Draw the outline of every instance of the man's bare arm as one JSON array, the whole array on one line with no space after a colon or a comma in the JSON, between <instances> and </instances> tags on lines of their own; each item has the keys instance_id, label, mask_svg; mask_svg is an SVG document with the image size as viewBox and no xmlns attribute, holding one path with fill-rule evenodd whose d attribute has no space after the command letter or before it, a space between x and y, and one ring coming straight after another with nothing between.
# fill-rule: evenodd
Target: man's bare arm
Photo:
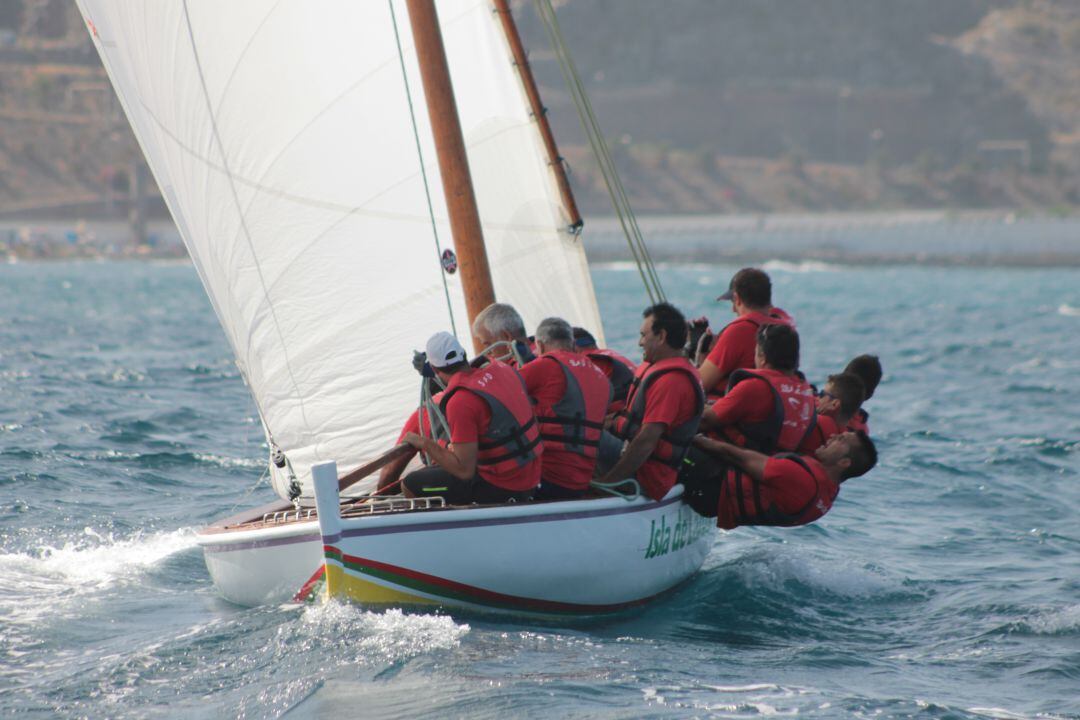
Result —
<instances>
[{"instance_id":1,"label":"man's bare arm","mask_svg":"<svg viewBox=\"0 0 1080 720\"><path fill-rule=\"evenodd\" d=\"M478 447L478 442L451 444L448 448L440 445L431 438L422 437L414 433L408 433L403 440L419 450L425 452L434 463L459 479L468 480L476 475Z\"/></svg>"},{"instance_id":2,"label":"man's bare arm","mask_svg":"<svg viewBox=\"0 0 1080 720\"><path fill-rule=\"evenodd\" d=\"M611 483L633 477L638 470L654 451L666 427L665 423L648 423L643 425L638 433L630 442L616 463L598 482L605 483Z\"/></svg>"},{"instance_id":3,"label":"man's bare arm","mask_svg":"<svg viewBox=\"0 0 1080 720\"><path fill-rule=\"evenodd\" d=\"M699 423L699 430L711 430L716 428L721 425L716 414L711 406L707 406L704 410Z\"/></svg>"},{"instance_id":4,"label":"man's bare arm","mask_svg":"<svg viewBox=\"0 0 1080 720\"><path fill-rule=\"evenodd\" d=\"M699 368L699 372L705 392L713 390L720 382L723 378L720 369L710 360L706 359Z\"/></svg>"},{"instance_id":5,"label":"man's bare arm","mask_svg":"<svg viewBox=\"0 0 1080 720\"><path fill-rule=\"evenodd\" d=\"M768 459L768 455L700 435L694 437L694 445L738 467L756 480L761 481L764 476L765 463Z\"/></svg>"},{"instance_id":6,"label":"man's bare arm","mask_svg":"<svg viewBox=\"0 0 1080 720\"><path fill-rule=\"evenodd\" d=\"M383 493L383 491L388 491L386 494L391 494L389 491L395 491L394 487L400 478L403 472L416 453L408 453L392 461L381 469L377 487L377 493Z\"/></svg>"}]
</instances>

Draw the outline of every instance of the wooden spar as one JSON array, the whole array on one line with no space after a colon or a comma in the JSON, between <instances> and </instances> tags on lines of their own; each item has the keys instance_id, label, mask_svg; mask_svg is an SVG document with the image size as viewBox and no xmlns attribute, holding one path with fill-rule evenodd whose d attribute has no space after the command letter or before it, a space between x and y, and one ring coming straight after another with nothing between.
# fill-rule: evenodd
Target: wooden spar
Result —
<instances>
[{"instance_id":1,"label":"wooden spar","mask_svg":"<svg viewBox=\"0 0 1080 720\"><path fill-rule=\"evenodd\" d=\"M339 478L338 485L339 492L344 490L360 480L368 476L393 461L415 451L408 444L402 443L392 448L373 460L345 475Z\"/></svg>"},{"instance_id":2,"label":"wooden spar","mask_svg":"<svg viewBox=\"0 0 1080 720\"><path fill-rule=\"evenodd\" d=\"M547 112L542 103L537 86L507 0L493 0L498 14L533 115L536 120L563 203L569 216L571 231L578 232L584 223L576 204L567 176L563 159L560 155L547 116Z\"/></svg>"},{"instance_id":3,"label":"wooden spar","mask_svg":"<svg viewBox=\"0 0 1080 720\"><path fill-rule=\"evenodd\" d=\"M406 0L429 115L432 127L466 305L470 328L476 316L496 300L461 129L434 0ZM474 352L478 355L483 348L474 336Z\"/></svg>"}]
</instances>

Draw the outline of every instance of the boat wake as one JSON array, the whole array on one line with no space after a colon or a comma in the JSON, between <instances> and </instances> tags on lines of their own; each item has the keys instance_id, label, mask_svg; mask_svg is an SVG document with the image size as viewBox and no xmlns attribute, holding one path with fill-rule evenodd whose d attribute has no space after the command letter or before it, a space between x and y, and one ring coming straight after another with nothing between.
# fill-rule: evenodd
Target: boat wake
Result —
<instances>
[{"instance_id":1,"label":"boat wake","mask_svg":"<svg viewBox=\"0 0 1080 720\"><path fill-rule=\"evenodd\" d=\"M728 565L728 573L734 573L747 593L753 595L766 591L775 595L783 596L796 590L801 590L800 594L829 595L847 598L871 599L887 597L904 590L901 581L888 577L873 569L853 563L820 560L789 545L769 545L749 552Z\"/></svg>"},{"instance_id":2,"label":"boat wake","mask_svg":"<svg viewBox=\"0 0 1080 720\"><path fill-rule=\"evenodd\" d=\"M325 644L329 638L336 638L343 650L355 655L355 661L396 664L422 654L457 647L462 639L471 629L468 624L457 624L450 616L430 614L408 614L399 609L391 609L384 612L365 611L354 605L331 601L306 608L302 616L299 631Z\"/></svg>"},{"instance_id":3,"label":"boat wake","mask_svg":"<svg viewBox=\"0 0 1080 720\"><path fill-rule=\"evenodd\" d=\"M116 585L134 581L163 560L177 553L195 547L194 529L184 528L168 532L146 534L137 533L127 538L117 539L112 534L102 535L88 526L80 536L59 546L42 543L25 552L0 553L0 612L11 622L34 623L48 615L61 614L70 606Z\"/></svg>"}]
</instances>

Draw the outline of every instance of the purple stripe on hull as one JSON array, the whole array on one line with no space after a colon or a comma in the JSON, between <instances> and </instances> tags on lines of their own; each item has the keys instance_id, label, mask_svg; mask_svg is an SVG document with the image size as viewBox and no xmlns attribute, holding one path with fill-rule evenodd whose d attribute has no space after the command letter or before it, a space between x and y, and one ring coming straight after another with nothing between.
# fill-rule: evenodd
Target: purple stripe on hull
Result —
<instances>
[{"instance_id":1,"label":"purple stripe on hull","mask_svg":"<svg viewBox=\"0 0 1080 720\"><path fill-rule=\"evenodd\" d=\"M215 553L254 549L286 545L307 542L321 543L322 537L317 532L302 535L244 542L233 544L211 544L203 546L204 552Z\"/></svg>"},{"instance_id":2,"label":"purple stripe on hull","mask_svg":"<svg viewBox=\"0 0 1080 720\"><path fill-rule=\"evenodd\" d=\"M245 550L307 542L322 542L333 544L344 538L442 530L574 520L649 511L681 502L681 496L663 501L637 506L578 511L516 517L490 518L475 520L454 520L345 530L339 535L323 538L317 533L271 539L242 542L231 544L212 544L203 546L205 552L213 553Z\"/></svg>"}]
</instances>

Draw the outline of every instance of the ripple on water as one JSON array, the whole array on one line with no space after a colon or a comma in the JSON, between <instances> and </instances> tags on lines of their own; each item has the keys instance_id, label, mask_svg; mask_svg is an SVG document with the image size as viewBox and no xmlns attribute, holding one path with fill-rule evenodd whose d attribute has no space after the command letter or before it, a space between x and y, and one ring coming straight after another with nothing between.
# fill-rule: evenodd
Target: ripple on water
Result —
<instances>
[{"instance_id":1,"label":"ripple on water","mask_svg":"<svg viewBox=\"0 0 1080 720\"><path fill-rule=\"evenodd\" d=\"M69 711L86 710L118 717L141 717L153 713L248 717L279 716L301 703L317 698L328 678L343 676L371 681L382 670L420 656L455 648L470 629L446 616L406 613L399 610L372 612L334 603L309 607L259 608L230 614L211 621L130 638L124 645L106 645L96 662L64 662L47 668L33 683L41 685L54 708Z\"/></svg>"},{"instance_id":2,"label":"ripple on water","mask_svg":"<svg viewBox=\"0 0 1080 720\"><path fill-rule=\"evenodd\" d=\"M932 271L903 268L794 273L777 269L774 290L801 323L804 364L820 379L860 352L880 353L888 373L870 406L883 460L871 477L845 489L833 513L816 527L793 530L738 529L716 544L704 571L674 593L631 616L579 625L540 626L519 621L438 616L367 612L354 608L236 608L217 598L193 538L148 531L139 536L121 524L165 516L175 528L235 502L265 464L259 422L193 269L132 265L80 267L24 264L1 280L21 283L21 292L0 293L2 422L20 429L0 431L0 497L0 522L0 714L37 708L43 716L278 716L294 708L298 717L366 714L384 716L760 716L767 713L819 717L1009 717L1048 712L1079 713L1075 562L1080 543L1075 527L1078 420L1073 379L1080 365L1074 319L1053 312L1064 300L1075 304L1076 272L989 271ZM608 339L635 358L641 296L632 263L622 273L593 268ZM725 286L735 267L661 269L672 301L690 314L708 313L720 325L729 313L702 282ZM61 304L52 295L57 273L79 277ZM96 310L96 318L72 328L72 304ZM191 489L159 485L159 475Z\"/></svg>"},{"instance_id":3,"label":"ripple on water","mask_svg":"<svg viewBox=\"0 0 1080 720\"><path fill-rule=\"evenodd\" d=\"M787 542L765 542L728 554L683 588L674 603L678 608L672 634L683 641L719 643L728 646L772 647L790 643L794 638L815 639L843 636L846 643L865 632L876 633L871 627L852 627L853 609L865 613L874 607L889 608L899 604L921 603L927 594L917 583L888 575L882 569L864 564L824 557ZM837 660L842 664L852 658L846 656Z\"/></svg>"}]
</instances>

